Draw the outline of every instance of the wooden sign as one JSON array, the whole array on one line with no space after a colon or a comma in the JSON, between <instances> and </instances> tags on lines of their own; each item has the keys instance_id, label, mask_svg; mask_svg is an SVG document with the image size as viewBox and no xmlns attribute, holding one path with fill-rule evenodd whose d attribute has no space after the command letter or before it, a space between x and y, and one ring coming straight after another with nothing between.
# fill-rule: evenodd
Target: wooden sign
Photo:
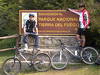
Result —
<instances>
[{"instance_id":1,"label":"wooden sign","mask_svg":"<svg viewBox=\"0 0 100 75\"><path fill-rule=\"evenodd\" d=\"M25 24L26 20L30 19L29 18L29 14L34 14L35 16L35 20L39 31L39 35L49 35L47 36L52 35L59 35L57 36L62 35L72 35L76 34L79 22L78 17L79 16L69 11L63 10L20 10L19 13L19 34L22 35L23 33L23 28Z\"/></svg>"}]
</instances>

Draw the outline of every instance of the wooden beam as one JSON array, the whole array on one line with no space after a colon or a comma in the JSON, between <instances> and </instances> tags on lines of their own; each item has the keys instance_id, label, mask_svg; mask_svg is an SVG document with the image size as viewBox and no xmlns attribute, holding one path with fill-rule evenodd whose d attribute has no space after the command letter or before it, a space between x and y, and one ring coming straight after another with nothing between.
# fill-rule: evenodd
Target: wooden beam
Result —
<instances>
[{"instance_id":1,"label":"wooden beam","mask_svg":"<svg viewBox=\"0 0 100 75\"><path fill-rule=\"evenodd\" d=\"M15 38L19 36L18 34L13 34L15 35L8 36L0 37L0 39L4 39Z\"/></svg>"},{"instance_id":2,"label":"wooden beam","mask_svg":"<svg viewBox=\"0 0 100 75\"><path fill-rule=\"evenodd\" d=\"M8 48L6 49L0 49L0 52L8 51L9 50L13 50L17 48Z\"/></svg>"}]
</instances>

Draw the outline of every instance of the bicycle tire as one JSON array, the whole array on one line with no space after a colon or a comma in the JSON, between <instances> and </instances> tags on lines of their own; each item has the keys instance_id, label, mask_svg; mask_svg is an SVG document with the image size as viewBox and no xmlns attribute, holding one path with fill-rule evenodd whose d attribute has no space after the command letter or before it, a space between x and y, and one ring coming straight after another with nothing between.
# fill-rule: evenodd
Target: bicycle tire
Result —
<instances>
[{"instance_id":1,"label":"bicycle tire","mask_svg":"<svg viewBox=\"0 0 100 75\"><path fill-rule=\"evenodd\" d=\"M36 55L38 56L34 57L36 58L32 60L35 60L33 61L34 63L34 67L37 71L44 72L49 70L51 66L51 61L50 56L44 53L40 53Z\"/></svg>"},{"instance_id":2,"label":"bicycle tire","mask_svg":"<svg viewBox=\"0 0 100 75\"><path fill-rule=\"evenodd\" d=\"M3 71L6 75L17 75L21 70L21 62L16 58L9 58L5 60L2 67ZM16 63L17 61L17 65ZM13 72L14 72L14 73L13 74Z\"/></svg>"},{"instance_id":3,"label":"bicycle tire","mask_svg":"<svg viewBox=\"0 0 100 75\"><path fill-rule=\"evenodd\" d=\"M85 47L81 52L81 56L84 63L89 64L95 64L95 62L96 62L98 57L98 53L96 49L92 47Z\"/></svg>"},{"instance_id":4,"label":"bicycle tire","mask_svg":"<svg viewBox=\"0 0 100 75\"><path fill-rule=\"evenodd\" d=\"M51 64L53 68L57 70L61 70L65 69L68 63L68 59L64 53L62 55L62 59L60 59L60 52L58 52L54 54L51 59Z\"/></svg>"}]
</instances>

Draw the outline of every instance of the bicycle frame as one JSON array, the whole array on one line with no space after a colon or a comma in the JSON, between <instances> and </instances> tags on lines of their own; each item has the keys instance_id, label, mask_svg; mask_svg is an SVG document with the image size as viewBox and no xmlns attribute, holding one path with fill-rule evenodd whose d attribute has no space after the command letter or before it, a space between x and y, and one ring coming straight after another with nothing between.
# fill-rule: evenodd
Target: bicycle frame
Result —
<instances>
[{"instance_id":1,"label":"bicycle frame","mask_svg":"<svg viewBox=\"0 0 100 75\"><path fill-rule=\"evenodd\" d=\"M61 47L60 54L60 59L62 55L62 52L65 52L62 50L65 50L75 57L76 56L71 50L66 47L62 48Z\"/></svg>"},{"instance_id":2,"label":"bicycle frame","mask_svg":"<svg viewBox=\"0 0 100 75\"><path fill-rule=\"evenodd\" d=\"M75 54L70 50L66 47L65 50L71 54L71 55L75 56Z\"/></svg>"},{"instance_id":3,"label":"bicycle frame","mask_svg":"<svg viewBox=\"0 0 100 75\"><path fill-rule=\"evenodd\" d=\"M25 60L25 64L26 62L29 66L32 65L32 61L30 60L29 62L22 53L23 52L19 52L19 55ZM15 54L15 57L13 57L19 59ZM31 53L30 55L33 57L33 55ZM34 54L34 56L35 56L35 55ZM21 62L22 62L22 61L21 60Z\"/></svg>"},{"instance_id":4,"label":"bicycle frame","mask_svg":"<svg viewBox=\"0 0 100 75\"><path fill-rule=\"evenodd\" d=\"M62 53L64 49L65 50L75 57L76 55L66 46L63 45L65 44L60 41L62 40L59 40L61 44L60 45L61 50L60 53L61 55L61 51Z\"/></svg>"}]
</instances>

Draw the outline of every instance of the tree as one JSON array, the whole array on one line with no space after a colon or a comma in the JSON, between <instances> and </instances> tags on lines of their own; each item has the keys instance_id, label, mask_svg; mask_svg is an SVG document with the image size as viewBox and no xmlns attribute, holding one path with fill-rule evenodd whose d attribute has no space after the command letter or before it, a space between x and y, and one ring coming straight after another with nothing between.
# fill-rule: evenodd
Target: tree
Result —
<instances>
[{"instance_id":1,"label":"tree","mask_svg":"<svg viewBox=\"0 0 100 75\"><path fill-rule=\"evenodd\" d=\"M94 35L96 40L95 43L96 41L96 45L100 46L100 38L99 40L98 35L100 35L100 21L99 23L100 19L100 0L0 0L0 36L9 35L13 34L18 32L18 24L19 24L18 22L19 18L18 20L19 13L18 13L20 9L29 10L50 10L50 9L54 10L54 9L56 10L61 9L74 8L78 8L78 5L81 3L85 3L86 7L90 12L91 18L91 27L89 31L89 34L91 34L91 36L87 35L88 39L90 37L93 41L94 39ZM91 37L92 35L92 39Z\"/></svg>"},{"instance_id":2,"label":"tree","mask_svg":"<svg viewBox=\"0 0 100 75\"><path fill-rule=\"evenodd\" d=\"M10 35L16 33L18 29L15 28L18 28L18 9L19 11L18 3L16 4L17 0L15 0L16 2L13 1L13 0L7 1L9 0L3 0L1 1L0 2L0 17L1 15L0 20L0 32L1 30L0 34L1 36L4 35Z\"/></svg>"}]
</instances>

